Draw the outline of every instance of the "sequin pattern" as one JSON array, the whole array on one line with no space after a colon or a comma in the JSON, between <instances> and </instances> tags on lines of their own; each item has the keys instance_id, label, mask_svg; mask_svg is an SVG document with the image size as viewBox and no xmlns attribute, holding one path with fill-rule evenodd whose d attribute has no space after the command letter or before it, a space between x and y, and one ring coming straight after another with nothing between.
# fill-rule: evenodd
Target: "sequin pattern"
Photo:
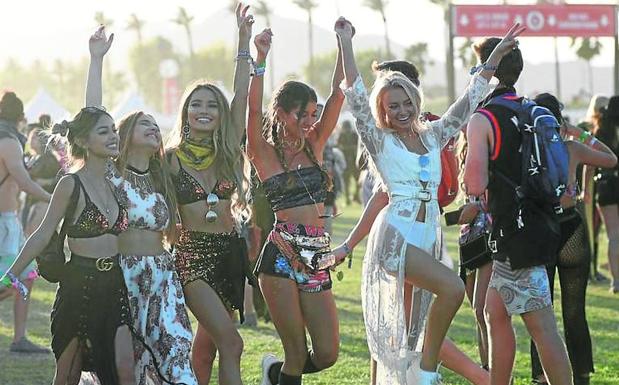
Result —
<instances>
[{"instance_id":1,"label":"sequin pattern","mask_svg":"<svg viewBox=\"0 0 619 385\"><path fill-rule=\"evenodd\" d=\"M206 201L208 194L198 181L181 166L181 165L177 176L173 176L174 183L176 187L176 192L178 203L184 205L196 202L202 200ZM219 180L213 188L212 192L217 195L219 199L229 200L236 190L236 185L233 181Z\"/></svg>"},{"instance_id":2,"label":"sequin pattern","mask_svg":"<svg viewBox=\"0 0 619 385\"><path fill-rule=\"evenodd\" d=\"M242 310L243 302L243 296L246 273L246 256L243 248L245 241L234 232L228 233L210 233L182 230L175 251L175 258L176 268L182 284L186 285L197 280L202 280L215 290L226 307L231 310Z\"/></svg>"}]
</instances>

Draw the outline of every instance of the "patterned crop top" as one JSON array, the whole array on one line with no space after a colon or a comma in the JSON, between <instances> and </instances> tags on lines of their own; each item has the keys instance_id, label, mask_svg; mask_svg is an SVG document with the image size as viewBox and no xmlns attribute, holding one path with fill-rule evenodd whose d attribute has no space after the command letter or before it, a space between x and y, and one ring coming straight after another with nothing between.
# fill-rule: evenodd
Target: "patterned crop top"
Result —
<instances>
[{"instance_id":1,"label":"patterned crop top","mask_svg":"<svg viewBox=\"0 0 619 385\"><path fill-rule=\"evenodd\" d=\"M118 207L118 215L115 223L111 227L107 218L91 200L82 183L78 175L74 175L74 182L78 184L84 195L85 200L85 204L84 208L73 224L68 224L65 229L66 235L70 238L93 238L107 234L117 235L128 228L127 210L117 201Z\"/></svg>"},{"instance_id":2,"label":"patterned crop top","mask_svg":"<svg viewBox=\"0 0 619 385\"><path fill-rule=\"evenodd\" d=\"M128 219L128 227L142 230L163 231L168 227L170 215L167 204L163 195L155 191L152 185L151 179L148 171L143 172L127 167L127 177L124 179L118 174L113 175L109 179L116 188L116 192L121 203L127 207Z\"/></svg>"},{"instance_id":3,"label":"patterned crop top","mask_svg":"<svg viewBox=\"0 0 619 385\"><path fill-rule=\"evenodd\" d=\"M325 202L327 193L327 181L319 168L315 166L311 166L289 171L274 175L266 179L262 183L266 196L274 212L290 208Z\"/></svg>"},{"instance_id":4,"label":"patterned crop top","mask_svg":"<svg viewBox=\"0 0 619 385\"><path fill-rule=\"evenodd\" d=\"M181 205L185 205L200 201L206 201L208 194L199 182L190 174L185 170L179 159L179 170L178 174L172 176L176 189L177 202ZM235 191L237 186L234 182L223 180L218 180L212 191L220 200L229 200Z\"/></svg>"}]
</instances>

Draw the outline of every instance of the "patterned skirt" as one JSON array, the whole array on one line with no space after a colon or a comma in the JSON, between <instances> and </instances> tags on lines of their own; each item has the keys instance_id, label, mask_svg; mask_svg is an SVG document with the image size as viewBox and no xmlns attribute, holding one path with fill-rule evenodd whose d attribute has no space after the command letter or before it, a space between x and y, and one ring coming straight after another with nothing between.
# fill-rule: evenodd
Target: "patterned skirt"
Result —
<instances>
[{"instance_id":1,"label":"patterned skirt","mask_svg":"<svg viewBox=\"0 0 619 385\"><path fill-rule=\"evenodd\" d=\"M136 385L163 384L161 377L173 383L192 385L197 385L197 381L193 372L190 357L192 331L187 312L182 288L174 267L173 256L165 251L163 254L154 256L120 256L120 263L127 288L133 324L136 334L145 341L146 345L134 342ZM146 347L150 347L150 352Z\"/></svg>"},{"instance_id":2,"label":"patterned skirt","mask_svg":"<svg viewBox=\"0 0 619 385\"><path fill-rule=\"evenodd\" d=\"M182 230L175 251L175 259L176 269L183 286L197 280L202 280L216 292L224 305L229 311L238 310L241 322L244 320L243 313L245 279L252 281L247 252L246 241L235 232L227 233L211 233L195 231Z\"/></svg>"}]
</instances>

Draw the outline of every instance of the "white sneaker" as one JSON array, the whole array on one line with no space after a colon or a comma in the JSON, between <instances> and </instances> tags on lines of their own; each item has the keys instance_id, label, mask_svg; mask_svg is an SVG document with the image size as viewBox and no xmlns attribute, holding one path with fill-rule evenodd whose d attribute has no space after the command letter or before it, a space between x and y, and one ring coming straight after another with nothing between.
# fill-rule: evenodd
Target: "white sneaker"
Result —
<instances>
[{"instance_id":1,"label":"white sneaker","mask_svg":"<svg viewBox=\"0 0 619 385\"><path fill-rule=\"evenodd\" d=\"M260 385L275 385L270 381L269 374L269 370L272 365L279 362L279 361L275 355L271 353L268 353L263 356L261 365L262 367L262 379Z\"/></svg>"}]
</instances>

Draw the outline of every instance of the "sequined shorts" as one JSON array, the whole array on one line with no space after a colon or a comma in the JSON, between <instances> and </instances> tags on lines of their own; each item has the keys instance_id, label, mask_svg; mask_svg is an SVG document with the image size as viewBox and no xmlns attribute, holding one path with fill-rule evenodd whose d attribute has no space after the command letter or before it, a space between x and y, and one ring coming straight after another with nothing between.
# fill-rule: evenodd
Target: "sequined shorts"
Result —
<instances>
[{"instance_id":1,"label":"sequined shorts","mask_svg":"<svg viewBox=\"0 0 619 385\"><path fill-rule=\"evenodd\" d=\"M226 307L230 310L238 310L242 312L243 306L245 278L247 278L248 264L246 241L235 232L227 233L212 233L182 230L174 252L176 269L183 286L197 280L201 280L208 284L218 295Z\"/></svg>"},{"instance_id":2,"label":"sequined shorts","mask_svg":"<svg viewBox=\"0 0 619 385\"><path fill-rule=\"evenodd\" d=\"M541 265L527 268L512 270L508 260L503 262L494 259L489 287L496 289L499 293L506 307L507 311L510 315L521 314L545 308L552 305L548 276L545 266Z\"/></svg>"},{"instance_id":3,"label":"sequined shorts","mask_svg":"<svg viewBox=\"0 0 619 385\"><path fill-rule=\"evenodd\" d=\"M257 277L260 273L290 279L296 282L298 289L303 292L319 292L332 289L332 284L329 269L319 270L315 272L311 271L304 265L296 261L292 261L271 241L266 242L259 258L254 272ZM285 223L287 224L278 224L275 226L285 226L288 233L306 236L321 237L325 235L324 228L315 226L304 225Z\"/></svg>"}]
</instances>

